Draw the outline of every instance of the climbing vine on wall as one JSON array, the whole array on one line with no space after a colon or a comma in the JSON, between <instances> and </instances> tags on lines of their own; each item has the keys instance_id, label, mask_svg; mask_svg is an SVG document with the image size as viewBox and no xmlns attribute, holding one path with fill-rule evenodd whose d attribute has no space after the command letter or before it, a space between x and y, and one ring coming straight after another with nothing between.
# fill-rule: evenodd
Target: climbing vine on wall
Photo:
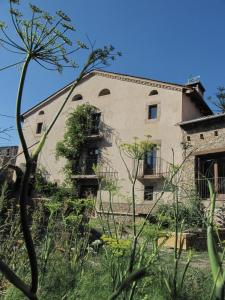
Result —
<instances>
[{"instance_id":1,"label":"climbing vine on wall","mask_svg":"<svg viewBox=\"0 0 225 300\"><path fill-rule=\"evenodd\" d=\"M75 110L75 111L70 114L66 122L66 129L63 140L57 143L56 150L56 158L62 157L66 159L65 171L66 181L71 183L70 176L71 176L74 162L80 159L83 149L85 143L86 143L89 132L92 125L92 115L96 112L96 108L90 104L84 103L86 104L79 105Z\"/></svg>"}]
</instances>

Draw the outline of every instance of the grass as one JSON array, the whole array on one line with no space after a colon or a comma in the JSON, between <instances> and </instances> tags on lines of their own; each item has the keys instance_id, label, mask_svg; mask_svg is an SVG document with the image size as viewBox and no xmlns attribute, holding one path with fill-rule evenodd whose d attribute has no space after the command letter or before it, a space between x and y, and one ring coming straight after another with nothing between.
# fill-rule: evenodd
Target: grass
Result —
<instances>
[{"instance_id":1,"label":"grass","mask_svg":"<svg viewBox=\"0 0 225 300\"><path fill-rule=\"evenodd\" d=\"M123 226L124 235L121 243L117 244L113 243L105 244L97 248L91 244L85 246L85 251L81 253L77 247L84 237L78 237L76 229L72 223L67 223L69 218L64 218L62 223L60 212L57 208L52 217L49 227L48 239L50 247L50 252L45 276L43 278L43 259L45 251L46 237L46 227L47 223L43 223L43 218L47 216L45 210L41 216L39 210L35 211L34 218L33 230L36 235L36 245L41 276L38 294L40 300L47 300L51 299L58 300L106 300L120 283L129 262L129 247L126 251L127 246L126 241L131 241L132 227L128 224ZM170 300L165 284L163 275L170 277L170 271L173 270L174 260L174 255L173 250L162 248L159 252L158 256L151 265L148 266L148 276L138 282L137 290L133 299L138 300ZM212 285L212 281L209 269L208 258L206 252L194 252L191 264L186 277L184 286L179 295L179 300L208 300ZM143 258L142 266L146 264L153 250L151 240L166 232L161 230L155 225L147 224L139 241L140 244L148 241ZM15 265L15 269L21 273L21 277L28 280L27 263L27 258L24 249L23 242L16 244L17 249L10 264ZM26 298L16 289L5 281L1 283L0 300L26 300ZM90 219L89 226L102 232L102 228L98 219ZM185 264L189 253L183 250L180 262L182 268ZM14 248L14 242L22 239L16 232L10 238L10 242ZM3 247L8 243L6 239L1 248L1 254L9 253ZM127 300L125 293L118 297L118 300ZM71 215L74 217L69 219L70 222L77 222L76 215ZM136 226L141 227L142 221L140 220ZM63 205L63 211L68 207ZM71 214L71 205L68 214ZM109 223L113 228L113 222ZM114 234L113 229L110 233ZM116 239L111 238L112 241Z\"/></svg>"}]
</instances>

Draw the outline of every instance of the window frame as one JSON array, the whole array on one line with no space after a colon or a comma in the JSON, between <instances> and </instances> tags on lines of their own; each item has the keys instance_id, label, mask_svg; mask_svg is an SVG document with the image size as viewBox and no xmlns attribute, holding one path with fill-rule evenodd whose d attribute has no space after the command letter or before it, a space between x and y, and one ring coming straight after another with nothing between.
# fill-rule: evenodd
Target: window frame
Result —
<instances>
[{"instance_id":1,"label":"window frame","mask_svg":"<svg viewBox=\"0 0 225 300\"><path fill-rule=\"evenodd\" d=\"M83 98L82 94L77 94L72 97L72 102L75 101L79 101L83 100Z\"/></svg>"},{"instance_id":2,"label":"window frame","mask_svg":"<svg viewBox=\"0 0 225 300\"><path fill-rule=\"evenodd\" d=\"M36 133L37 135L42 133L43 127L43 122L38 122L36 128Z\"/></svg>"},{"instance_id":3,"label":"window frame","mask_svg":"<svg viewBox=\"0 0 225 300\"><path fill-rule=\"evenodd\" d=\"M100 91L98 95L98 97L101 97L106 96L111 94L111 93L110 89L106 88L104 88L101 90Z\"/></svg>"},{"instance_id":4,"label":"window frame","mask_svg":"<svg viewBox=\"0 0 225 300\"><path fill-rule=\"evenodd\" d=\"M148 105L148 120L157 120L158 118L158 104L152 104ZM156 112L155 118L153 115L152 117L151 109L154 109L155 107L155 114Z\"/></svg>"},{"instance_id":5,"label":"window frame","mask_svg":"<svg viewBox=\"0 0 225 300\"><path fill-rule=\"evenodd\" d=\"M159 95L158 90L154 89L150 91L149 96L151 96L158 95L158 93Z\"/></svg>"},{"instance_id":6,"label":"window frame","mask_svg":"<svg viewBox=\"0 0 225 300\"><path fill-rule=\"evenodd\" d=\"M154 187L151 185L145 185L144 188L144 201L153 201L154 199ZM151 192L147 191L148 188L152 189L151 190ZM150 194L150 199L148 199L148 197Z\"/></svg>"}]
</instances>

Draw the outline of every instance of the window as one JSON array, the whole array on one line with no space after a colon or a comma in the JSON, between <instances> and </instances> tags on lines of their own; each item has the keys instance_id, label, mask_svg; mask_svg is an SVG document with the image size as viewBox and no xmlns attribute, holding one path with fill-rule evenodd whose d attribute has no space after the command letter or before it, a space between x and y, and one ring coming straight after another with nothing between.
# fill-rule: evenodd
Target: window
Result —
<instances>
[{"instance_id":1,"label":"window","mask_svg":"<svg viewBox=\"0 0 225 300\"><path fill-rule=\"evenodd\" d=\"M75 95L72 99L72 101L76 101L84 99L83 98L81 94L79 94Z\"/></svg>"},{"instance_id":2,"label":"window","mask_svg":"<svg viewBox=\"0 0 225 300\"><path fill-rule=\"evenodd\" d=\"M148 201L152 201L153 199L153 187L151 186L145 186L144 189L144 200Z\"/></svg>"},{"instance_id":3,"label":"window","mask_svg":"<svg viewBox=\"0 0 225 300\"><path fill-rule=\"evenodd\" d=\"M110 90L108 89L104 89L100 91L98 96L110 95L108 94L110 94Z\"/></svg>"},{"instance_id":4,"label":"window","mask_svg":"<svg viewBox=\"0 0 225 300\"><path fill-rule=\"evenodd\" d=\"M82 198L93 198L97 197L98 187L98 185L81 185L79 188L79 197Z\"/></svg>"},{"instance_id":5,"label":"window","mask_svg":"<svg viewBox=\"0 0 225 300\"><path fill-rule=\"evenodd\" d=\"M157 119L157 105L149 105L148 110L148 119Z\"/></svg>"},{"instance_id":6,"label":"window","mask_svg":"<svg viewBox=\"0 0 225 300\"><path fill-rule=\"evenodd\" d=\"M159 165L157 162L157 150L156 145L151 151L147 152L146 153L144 159L144 175L156 175L158 171Z\"/></svg>"},{"instance_id":7,"label":"window","mask_svg":"<svg viewBox=\"0 0 225 300\"><path fill-rule=\"evenodd\" d=\"M91 123L90 134L99 134L100 125L101 113L93 113L91 117Z\"/></svg>"},{"instance_id":8,"label":"window","mask_svg":"<svg viewBox=\"0 0 225 300\"><path fill-rule=\"evenodd\" d=\"M43 110L39 112L38 115L44 115L44 111Z\"/></svg>"},{"instance_id":9,"label":"window","mask_svg":"<svg viewBox=\"0 0 225 300\"><path fill-rule=\"evenodd\" d=\"M87 175L91 175L95 174L94 169L94 168L97 164L98 162L99 152L98 148L88 148L87 151L87 156L86 163L85 174Z\"/></svg>"},{"instance_id":10,"label":"window","mask_svg":"<svg viewBox=\"0 0 225 300\"><path fill-rule=\"evenodd\" d=\"M149 96L157 95L158 93L158 91L156 90L152 90L149 94Z\"/></svg>"},{"instance_id":11,"label":"window","mask_svg":"<svg viewBox=\"0 0 225 300\"><path fill-rule=\"evenodd\" d=\"M43 123L37 123L36 134L40 134L42 131Z\"/></svg>"}]
</instances>

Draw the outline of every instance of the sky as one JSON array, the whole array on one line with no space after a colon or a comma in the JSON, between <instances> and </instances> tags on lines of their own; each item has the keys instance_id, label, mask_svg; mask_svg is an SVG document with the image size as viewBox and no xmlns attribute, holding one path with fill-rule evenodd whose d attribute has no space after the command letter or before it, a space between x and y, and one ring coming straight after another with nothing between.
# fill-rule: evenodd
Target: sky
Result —
<instances>
[{"instance_id":1,"label":"sky","mask_svg":"<svg viewBox=\"0 0 225 300\"><path fill-rule=\"evenodd\" d=\"M206 101L209 96L215 97L218 86L225 86L225 0L191 0L187 1L181 0L115 0L111 1L107 0L37 0L32 3L52 13L58 10L62 10L71 17L73 23L77 30L74 34L73 40L87 41L87 35L91 41L96 42L96 47L112 44L117 50L122 52L122 56L105 70L176 83L186 83L190 77L199 76L202 83L206 89L205 97ZM24 90L22 112L34 105L76 78L77 71L67 69L61 74L45 70L33 63L29 68ZM0 72L0 129L11 128L9 132L10 136L3 136L7 139L0 138L0 146L19 144L15 127L15 101L20 73L20 67L15 67ZM8 26L7 31L11 37L16 37L9 17L7 0L0 0L0 19L6 22ZM0 69L7 65L18 61L17 55L6 51L0 47ZM83 52L76 54L73 58L81 67L87 53ZM28 14L28 0L21 0L20 10Z\"/></svg>"}]
</instances>

